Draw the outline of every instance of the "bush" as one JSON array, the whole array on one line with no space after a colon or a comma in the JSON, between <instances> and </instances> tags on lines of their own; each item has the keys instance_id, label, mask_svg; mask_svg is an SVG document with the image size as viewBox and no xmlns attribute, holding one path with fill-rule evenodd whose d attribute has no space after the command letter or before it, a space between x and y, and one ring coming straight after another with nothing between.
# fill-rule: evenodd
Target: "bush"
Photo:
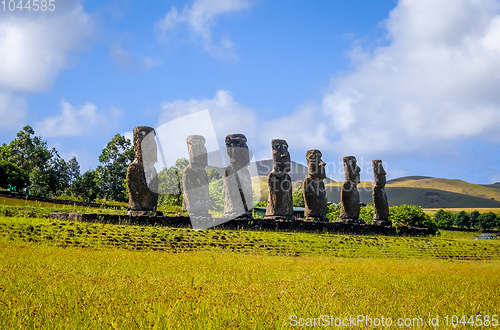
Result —
<instances>
[{"instance_id":1,"label":"bush","mask_svg":"<svg viewBox=\"0 0 500 330\"><path fill-rule=\"evenodd\" d=\"M336 205L332 204L327 205L327 218L328 218L330 222L336 221L340 219L340 203Z\"/></svg>"},{"instance_id":2,"label":"bush","mask_svg":"<svg viewBox=\"0 0 500 330\"><path fill-rule=\"evenodd\" d=\"M434 221L440 229L441 228L447 228L451 227L454 223L455 217L454 213L450 211L444 211L443 209L439 209L434 216Z\"/></svg>"},{"instance_id":3,"label":"bush","mask_svg":"<svg viewBox=\"0 0 500 330\"><path fill-rule=\"evenodd\" d=\"M367 224L371 224L373 220L373 212L374 214L373 204L368 204L367 206L363 207L360 208L360 214L359 219L364 220Z\"/></svg>"},{"instance_id":4,"label":"bush","mask_svg":"<svg viewBox=\"0 0 500 330\"><path fill-rule=\"evenodd\" d=\"M481 214L478 219L480 229L487 230L492 229L498 226L497 221L497 217L495 213L491 212L487 212L482 214Z\"/></svg>"},{"instance_id":5,"label":"bush","mask_svg":"<svg viewBox=\"0 0 500 330\"><path fill-rule=\"evenodd\" d=\"M389 220L392 221L393 226L399 227L400 226L407 226L422 227L430 229L432 235L438 232L438 227L436 223L433 218L426 214L424 212L420 206L404 205L400 206L393 206L389 208Z\"/></svg>"},{"instance_id":6,"label":"bush","mask_svg":"<svg viewBox=\"0 0 500 330\"><path fill-rule=\"evenodd\" d=\"M470 228L471 226L471 222L470 215L465 212L463 210L456 214L455 213L454 224L454 225L460 228Z\"/></svg>"}]
</instances>

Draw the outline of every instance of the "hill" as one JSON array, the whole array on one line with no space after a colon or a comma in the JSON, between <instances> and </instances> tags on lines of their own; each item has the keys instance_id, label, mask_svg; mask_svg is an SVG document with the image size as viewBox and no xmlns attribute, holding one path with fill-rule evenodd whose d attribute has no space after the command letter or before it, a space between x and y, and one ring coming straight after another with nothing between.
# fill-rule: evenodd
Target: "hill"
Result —
<instances>
[{"instance_id":1,"label":"hill","mask_svg":"<svg viewBox=\"0 0 500 330\"><path fill-rule=\"evenodd\" d=\"M404 187L415 188L434 189L468 195L488 199L492 199L500 202L500 190L492 187L469 183L461 180L453 179L448 179L425 177L405 177L400 179L390 180L387 183L387 187Z\"/></svg>"}]
</instances>

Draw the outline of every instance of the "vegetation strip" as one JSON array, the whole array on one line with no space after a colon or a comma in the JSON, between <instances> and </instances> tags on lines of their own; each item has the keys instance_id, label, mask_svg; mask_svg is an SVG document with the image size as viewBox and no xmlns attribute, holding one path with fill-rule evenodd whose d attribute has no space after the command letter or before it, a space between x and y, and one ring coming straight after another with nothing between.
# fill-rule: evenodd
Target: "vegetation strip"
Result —
<instances>
[{"instance_id":1,"label":"vegetation strip","mask_svg":"<svg viewBox=\"0 0 500 330\"><path fill-rule=\"evenodd\" d=\"M176 228L148 226L117 225L66 221L35 218L0 217L0 242L12 244L31 245L42 244L60 247L104 248L116 248L130 250L140 250L163 251L175 253L197 251L229 251L238 253L295 256L316 256L370 258L424 258L454 260L500 260L500 241L481 241L469 239L459 239L444 237L406 237L321 234L290 232L233 230L218 229L201 231L194 231L188 228Z\"/></svg>"}]
</instances>

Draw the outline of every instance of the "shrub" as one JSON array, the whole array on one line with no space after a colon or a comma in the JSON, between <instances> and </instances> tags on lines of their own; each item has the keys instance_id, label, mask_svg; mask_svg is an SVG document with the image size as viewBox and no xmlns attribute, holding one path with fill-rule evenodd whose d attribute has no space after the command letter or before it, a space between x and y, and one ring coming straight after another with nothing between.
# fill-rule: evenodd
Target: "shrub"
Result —
<instances>
[{"instance_id":1,"label":"shrub","mask_svg":"<svg viewBox=\"0 0 500 330\"><path fill-rule=\"evenodd\" d=\"M340 203L336 205L332 204L327 205L327 217L331 223L332 222L340 219Z\"/></svg>"},{"instance_id":2,"label":"shrub","mask_svg":"<svg viewBox=\"0 0 500 330\"><path fill-rule=\"evenodd\" d=\"M390 207L389 212L389 220L392 221L393 226L399 227L400 226L409 226L429 228L432 234L438 233L438 227L436 223L433 218L426 214L424 212L420 206L406 205L402 205L400 206L394 206Z\"/></svg>"},{"instance_id":3,"label":"shrub","mask_svg":"<svg viewBox=\"0 0 500 330\"><path fill-rule=\"evenodd\" d=\"M434 216L434 221L440 229L441 228L447 228L452 226L454 222L455 216L453 212L449 211L444 211L443 209L439 209Z\"/></svg>"},{"instance_id":4,"label":"shrub","mask_svg":"<svg viewBox=\"0 0 500 330\"><path fill-rule=\"evenodd\" d=\"M373 220L373 212L374 214L373 204L367 204L369 205L360 208L360 214L359 218L362 220L364 220L367 224L371 224Z\"/></svg>"},{"instance_id":5,"label":"shrub","mask_svg":"<svg viewBox=\"0 0 500 330\"><path fill-rule=\"evenodd\" d=\"M481 214L478 219L479 224L479 228L483 229L484 230L488 230L497 227L497 217L495 213L491 212L488 212Z\"/></svg>"},{"instance_id":6,"label":"shrub","mask_svg":"<svg viewBox=\"0 0 500 330\"><path fill-rule=\"evenodd\" d=\"M471 220L469 214L468 214L463 210L456 214L455 213L454 224L454 225L460 228L470 228L471 226Z\"/></svg>"}]
</instances>

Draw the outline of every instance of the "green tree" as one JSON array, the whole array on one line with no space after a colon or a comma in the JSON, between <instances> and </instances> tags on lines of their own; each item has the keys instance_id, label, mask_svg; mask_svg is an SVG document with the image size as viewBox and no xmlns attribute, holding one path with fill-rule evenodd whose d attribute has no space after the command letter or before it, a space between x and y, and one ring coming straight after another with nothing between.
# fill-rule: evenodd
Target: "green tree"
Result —
<instances>
[{"instance_id":1,"label":"green tree","mask_svg":"<svg viewBox=\"0 0 500 330\"><path fill-rule=\"evenodd\" d=\"M455 213L454 221L454 225L460 228L470 228L471 226L470 216L463 210L456 214Z\"/></svg>"},{"instance_id":2,"label":"green tree","mask_svg":"<svg viewBox=\"0 0 500 330\"><path fill-rule=\"evenodd\" d=\"M293 206L296 207L305 207L305 203L303 195L303 191L302 187L298 187L293 193L292 195L293 201Z\"/></svg>"},{"instance_id":3,"label":"green tree","mask_svg":"<svg viewBox=\"0 0 500 330\"><path fill-rule=\"evenodd\" d=\"M29 182L29 177L27 173L23 169L16 165L6 160L0 160L0 188L11 189L18 191L20 191L28 186Z\"/></svg>"},{"instance_id":4,"label":"green tree","mask_svg":"<svg viewBox=\"0 0 500 330\"><path fill-rule=\"evenodd\" d=\"M340 213L341 205L340 203L336 205L334 204L329 204L327 207L327 217L331 223L340 219Z\"/></svg>"},{"instance_id":5,"label":"green tree","mask_svg":"<svg viewBox=\"0 0 500 330\"><path fill-rule=\"evenodd\" d=\"M371 224L373 220L373 215L374 211L373 204L369 204L365 206L360 208L360 214L359 218L369 224Z\"/></svg>"},{"instance_id":6,"label":"green tree","mask_svg":"<svg viewBox=\"0 0 500 330\"><path fill-rule=\"evenodd\" d=\"M134 160L135 152L130 140L119 134L116 134L103 150L99 158L100 165L97 168L99 192L98 197L108 200L113 200L122 202L126 202L126 198L124 197L122 184L126 178L127 168L129 163Z\"/></svg>"},{"instance_id":7,"label":"green tree","mask_svg":"<svg viewBox=\"0 0 500 330\"><path fill-rule=\"evenodd\" d=\"M484 230L494 229L497 225L497 217L495 213L491 212L487 212L481 214L478 219L479 227Z\"/></svg>"},{"instance_id":8,"label":"green tree","mask_svg":"<svg viewBox=\"0 0 500 330\"><path fill-rule=\"evenodd\" d=\"M83 201L90 202L94 201L98 195L99 190L98 183L98 175L96 170L88 170L82 175L77 177L72 184L70 190L73 196L81 197Z\"/></svg>"},{"instance_id":9,"label":"green tree","mask_svg":"<svg viewBox=\"0 0 500 330\"><path fill-rule=\"evenodd\" d=\"M159 186L159 190L161 205L177 206L181 206L183 201L182 190L182 175L185 168L189 165L189 161L185 158L181 158L176 161L176 165L171 167L162 169L158 174Z\"/></svg>"},{"instance_id":10,"label":"green tree","mask_svg":"<svg viewBox=\"0 0 500 330\"><path fill-rule=\"evenodd\" d=\"M34 136L35 133L32 127L26 125L22 130L17 133L16 138L9 145L3 144L0 149L0 155L1 159L7 160L23 169L29 174L36 167L43 169L52 156L51 152L47 147L47 142L42 140L41 136Z\"/></svg>"},{"instance_id":11,"label":"green tree","mask_svg":"<svg viewBox=\"0 0 500 330\"><path fill-rule=\"evenodd\" d=\"M401 205L399 206L393 206L389 208L389 220L393 222L393 226L409 226L429 228L432 234L436 233L438 228L436 223L433 218L426 214L424 212L419 206L407 205Z\"/></svg>"},{"instance_id":12,"label":"green tree","mask_svg":"<svg viewBox=\"0 0 500 330\"><path fill-rule=\"evenodd\" d=\"M211 166L206 170L209 181L210 182L214 180L218 180L222 179L222 177L218 171L213 167Z\"/></svg>"},{"instance_id":13,"label":"green tree","mask_svg":"<svg viewBox=\"0 0 500 330\"><path fill-rule=\"evenodd\" d=\"M225 200L223 185L223 181L221 180L214 180L209 183L210 209L211 210L217 212L224 212Z\"/></svg>"},{"instance_id":14,"label":"green tree","mask_svg":"<svg viewBox=\"0 0 500 330\"><path fill-rule=\"evenodd\" d=\"M452 211L446 211L442 209L439 209L434 216L434 220L438 227L443 228L448 228L452 226L454 222L455 216Z\"/></svg>"},{"instance_id":15,"label":"green tree","mask_svg":"<svg viewBox=\"0 0 500 330\"><path fill-rule=\"evenodd\" d=\"M475 210L469 214L470 222L472 228L480 228L479 223L479 219L480 215L479 211Z\"/></svg>"}]
</instances>

